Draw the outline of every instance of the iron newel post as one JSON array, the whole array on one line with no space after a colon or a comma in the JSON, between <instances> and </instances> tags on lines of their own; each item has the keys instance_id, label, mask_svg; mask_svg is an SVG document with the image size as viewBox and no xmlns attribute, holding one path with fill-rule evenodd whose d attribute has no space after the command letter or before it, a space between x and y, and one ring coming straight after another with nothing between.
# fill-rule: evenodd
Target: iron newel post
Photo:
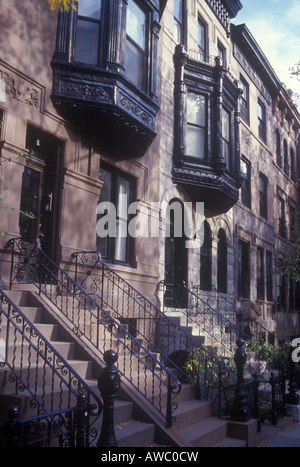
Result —
<instances>
[{"instance_id":1,"label":"iron newel post","mask_svg":"<svg viewBox=\"0 0 300 467\"><path fill-rule=\"evenodd\" d=\"M114 402L117 396L120 386L120 374L116 366L114 366L119 356L112 350L104 352L104 360L107 366L103 371L98 380L98 387L103 399L103 417L101 434L97 443L97 447L117 447L117 442L114 429Z\"/></svg>"},{"instance_id":2,"label":"iron newel post","mask_svg":"<svg viewBox=\"0 0 300 467\"><path fill-rule=\"evenodd\" d=\"M247 422L250 418L250 413L247 401L244 378L244 369L247 359L247 357L244 346L244 340L241 338L239 338L236 343L238 348L237 349L234 358L237 370L237 383L234 401L234 406L231 412L231 420L241 422Z\"/></svg>"}]
</instances>

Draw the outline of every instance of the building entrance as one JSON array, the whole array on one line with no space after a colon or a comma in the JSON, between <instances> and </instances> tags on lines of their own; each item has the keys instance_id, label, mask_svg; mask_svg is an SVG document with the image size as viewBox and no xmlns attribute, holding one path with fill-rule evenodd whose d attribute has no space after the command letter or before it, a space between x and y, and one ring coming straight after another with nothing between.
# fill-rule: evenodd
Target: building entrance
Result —
<instances>
[{"instance_id":1,"label":"building entrance","mask_svg":"<svg viewBox=\"0 0 300 467\"><path fill-rule=\"evenodd\" d=\"M43 249L55 262L58 236L58 213L59 201L62 147L59 141L55 138L47 133L32 127L28 127L26 145L29 150L22 178L21 199L20 207L21 211L19 221L20 234L22 238L35 237L39 237ZM22 214L29 212L30 216Z\"/></svg>"}]
</instances>

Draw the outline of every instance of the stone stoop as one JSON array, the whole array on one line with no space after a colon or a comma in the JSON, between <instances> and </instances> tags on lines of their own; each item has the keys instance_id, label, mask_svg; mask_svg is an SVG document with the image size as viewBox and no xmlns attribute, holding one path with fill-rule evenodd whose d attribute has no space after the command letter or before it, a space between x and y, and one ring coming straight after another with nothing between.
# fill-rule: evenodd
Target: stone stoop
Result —
<instances>
[{"instance_id":1,"label":"stone stoop","mask_svg":"<svg viewBox=\"0 0 300 467\"><path fill-rule=\"evenodd\" d=\"M227 421L212 417L212 403L195 400L193 386L188 384L183 384L182 389L176 399L178 407L174 414L176 420L171 430L165 430L153 412L152 408L145 403L143 409L137 409L140 403L136 398L133 392L127 392L124 399L124 392L120 393L118 398L115 402L114 421L116 438L120 447L178 446L200 447L225 446L244 446L246 442L239 442L237 437L230 434ZM55 315L37 294L29 291L19 291L6 292L13 302L20 307L33 323L50 342L76 370L79 375L90 385L97 394L97 379L101 370L101 362L96 359L94 354L86 350L80 340L75 338L67 328L62 320L56 319ZM13 388L2 384L0 398L0 412L3 417L5 411L8 407L6 403L14 401ZM100 434L102 422L102 415L95 424ZM21 416L22 418L33 415L30 411L24 410ZM23 400L21 406L26 408L30 407L28 395L28 402ZM24 394L18 396L20 400L25 398ZM0 370L8 372L7 368ZM158 391L157 397L161 397ZM166 400L166 393L163 398Z\"/></svg>"}]
</instances>

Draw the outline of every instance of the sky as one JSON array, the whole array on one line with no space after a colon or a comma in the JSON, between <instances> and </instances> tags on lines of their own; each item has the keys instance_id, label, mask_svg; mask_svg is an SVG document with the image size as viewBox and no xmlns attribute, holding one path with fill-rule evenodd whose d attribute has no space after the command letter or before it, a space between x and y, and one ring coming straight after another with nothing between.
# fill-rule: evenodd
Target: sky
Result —
<instances>
[{"instance_id":1,"label":"sky","mask_svg":"<svg viewBox=\"0 0 300 467\"><path fill-rule=\"evenodd\" d=\"M300 93L300 82L295 78L291 78L289 69L295 66L297 62L300 62L300 0L241 0L243 7L236 17L232 22L235 24L245 23L270 63L277 75L280 81L284 83L288 89L292 89L296 93Z\"/></svg>"}]
</instances>

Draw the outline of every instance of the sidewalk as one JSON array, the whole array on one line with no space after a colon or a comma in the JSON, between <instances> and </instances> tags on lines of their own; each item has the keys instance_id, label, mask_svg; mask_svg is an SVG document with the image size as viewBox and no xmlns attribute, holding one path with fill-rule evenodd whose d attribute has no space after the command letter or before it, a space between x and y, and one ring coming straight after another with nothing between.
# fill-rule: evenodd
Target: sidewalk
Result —
<instances>
[{"instance_id":1,"label":"sidewalk","mask_svg":"<svg viewBox=\"0 0 300 467\"><path fill-rule=\"evenodd\" d=\"M267 441L260 445L260 447L300 447L300 423L294 423L287 427L270 438Z\"/></svg>"}]
</instances>

